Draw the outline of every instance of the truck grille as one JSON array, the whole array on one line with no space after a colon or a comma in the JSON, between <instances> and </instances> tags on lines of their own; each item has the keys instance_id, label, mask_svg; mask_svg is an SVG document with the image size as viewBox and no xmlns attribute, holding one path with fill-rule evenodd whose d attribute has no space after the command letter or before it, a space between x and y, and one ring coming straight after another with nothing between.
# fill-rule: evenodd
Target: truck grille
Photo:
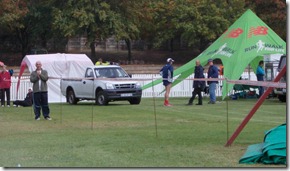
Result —
<instances>
[{"instance_id":1,"label":"truck grille","mask_svg":"<svg viewBox=\"0 0 290 171\"><path fill-rule=\"evenodd\" d=\"M135 88L136 87L135 84L115 84L115 88L118 89L126 89Z\"/></svg>"}]
</instances>

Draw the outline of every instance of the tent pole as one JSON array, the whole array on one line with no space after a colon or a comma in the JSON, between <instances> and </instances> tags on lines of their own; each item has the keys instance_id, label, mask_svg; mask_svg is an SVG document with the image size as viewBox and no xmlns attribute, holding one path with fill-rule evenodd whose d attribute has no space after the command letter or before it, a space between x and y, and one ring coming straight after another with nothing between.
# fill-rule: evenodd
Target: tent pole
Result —
<instances>
[{"instance_id":1,"label":"tent pole","mask_svg":"<svg viewBox=\"0 0 290 171\"><path fill-rule=\"evenodd\" d=\"M63 106L62 107L63 103L62 103L62 94L61 94L61 89L59 94L60 95L60 116L61 118L60 118L60 121L62 125L63 111L62 108ZM60 82L61 82L62 79L62 76L61 76ZM61 84L61 83L60 83Z\"/></svg>"},{"instance_id":2,"label":"tent pole","mask_svg":"<svg viewBox=\"0 0 290 171\"><path fill-rule=\"evenodd\" d=\"M250 65L248 65L248 76L249 80L251 80L250 71Z\"/></svg>"},{"instance_id":3,"label":"tent pole","mask_svg":"<svg viewBox=\"0 0 290 171\"><path fill-rule=\"evenodd\" d=\"M91 130L95 129L94 128L94 102L92 102L92 106L91 119ZM95 92L94 93L95 85L93 82L92 94L94 94ZM97 98L96 95L97 94L95 94L95 98Z\"/></svg>"},{"instance_id":4,"label":"tent pole","mask_svg":"<svg viewBox=\"0 0 290 171\"><path fill-rule=\"evenodd\" d=\"M226 103L227 117L227 140L229 140L229 114L228 109L229 111L228 102L228 97L226 97ZM227 94L229 91L228 92L228 87L227 83L225 83L226 89ZM223 81L226 82L226 80Z\"/></svg>"},{"instance_id":5,"label":"tent pole","mask_svg":"<svg viewBox=\"0 0 290 171\"><path fill-rule=\"evenodd\" d=\"M158 137L157 122L156 109L155 93L154 89L153 80L154 79L152 74L152 89L153 93L152 91L153 95L152 93L153 102L153 106L155 121L155 132L157 139Z\"/></svg>"},{"instance_id":6,"label":"tent pole","mask_svg":"<svg viewBox=\"0 0 290 171\"><path fill-rule=\"evenodd\" d=\"M244 119L240 125L236 130L228 141L225 146L227 147L231 145L236 138L243 129L248 122L250 120L257 110L261 105L270 93L272 92L273 88L274 87L268 87L267 89L258 100L247 116ZM278 82L286 72L286 64L281 71L276 77L273 82Z\"/></svg>"}]
</instances>

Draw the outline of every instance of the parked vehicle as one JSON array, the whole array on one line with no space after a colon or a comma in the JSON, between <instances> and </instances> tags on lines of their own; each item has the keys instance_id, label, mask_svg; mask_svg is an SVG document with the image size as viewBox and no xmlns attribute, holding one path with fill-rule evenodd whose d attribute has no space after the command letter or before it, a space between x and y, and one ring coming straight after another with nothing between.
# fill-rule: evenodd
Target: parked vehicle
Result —
<instances>
[{"instance_id":1,"label":"parked vehicle","mask_svg":"<svg viewBox=\"0 0 290 171\"><path fill-rule=\"evenodd\" d=\"M274 92L278 97L278 99L282 102L286 102L286 92L287 92L286 88L274 88ZM280 72L286 64L286 55L282 55L279 62L278 68L278 72ZM286 83L287 78L286 75L287 71L280 80L280 82L285 83Z\"/></svg>"},{"instance_id":2,"label":"parked vehicle","mask_svg":"<svg viewBox=\"0 0 290 171\"><path fill-rule=\"evenodd\" d=\"M66 97L68 104L77 104L78 101L83 100L95 100L96 104L101 105L106 105L110 102L115 101L126 100L130 102L130 104L139 104L141 101L142 92L141 85L137 81L133 81L131 77L119 66L115 65L108 65L104 66L100 65L101 66L97 66L87 67L87 68L84 74L84 78L74 79L61 79L60 85L62 94Z\"/></svg>"},{"instance_id":3,"label":"parked vehicle","mask_svg":"<svg viewBox=\"0 0 290 171\"><path fill-rule=\"evenodd\" d=\"M264 60L265 76L265 81L273 81L277 75L278 73L278 67L280 59L280 57L284 54L266 54L268 55L264 55ZM277 93L276 95L273 89L272 91L268 96L268 98L273 97L277 97Z\"/></svg>"}]
</instances>

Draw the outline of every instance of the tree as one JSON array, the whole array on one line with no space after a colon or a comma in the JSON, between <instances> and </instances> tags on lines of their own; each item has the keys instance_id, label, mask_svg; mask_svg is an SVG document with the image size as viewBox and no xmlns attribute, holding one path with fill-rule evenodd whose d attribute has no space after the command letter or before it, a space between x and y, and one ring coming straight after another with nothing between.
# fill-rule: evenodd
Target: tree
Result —
<instances>
[{"instance_id":1,"label":"tree","mask_svg":"<svg viewBox=\"0 0 290 171\"><path fill-rule=\"evenodd\" d=\"M31 46L40 46L44 48L47 48L47 43L50 38L54 35L53 31L51 29L52 18L51 13L51 6L50 8L49 4L41 3L36 3L34 2L32 6L30 6L29 12L26 17L31 22L29 23L33 25L33 27L31 27L31 36L33 36L33 39L31 43ZM41 1L44 2L46 1Z\"/></svg>"},{"instance_id":2,"label":"tree","mask_svg":"<svg viewBox=\"0 0 290 171\"><path fill-rule=\"evenodd\" d=\"M287 19L286 2L285 0L269 0L265 1L261 0L246 0L246 8L251 8L256 14L258 16L273 30L284 40L286 41L287 36L286 27L287 29L286 23Z\"/></svg>"},{"instance_id":3,"label":"tree","mask_svg":"<svg viewBox=\"0 0 290 171\"><path fill-rule=\"evenodd\" d=\"M223 0L164 0L152 4L155 13L154 16L154 21L156 28L155 42L155 46L159 46L163 43L169 40L172 42L175 37L181 37L182 41L187 41L188 46L194 45L198 46L200 50L203 50L209 42L213 41L221 35L228 27L231 23L237 19L239 15L243 12L243 8L244 4L243 1L233 0L228 2ZM171 45L171 52L173 49Z\"/></svg>"},{"instance_id":4,"label":"tree","mask_svg":"<svg viewBox=\"0 0 290 171\"><path fill-rule=\"evenodd\" d=\"M21 43L22 54L24 57L27 48L28 40L28 34L27 30L28 30L25 24L24 19L27 13L29 12L27 2L24 0L19 0L13 1L7 0L3 0L1 1L0 2L0 23L2 26L7 28L13 32Z\"/></svg>"},{"instance_id":5,"label":"tree","mask_svg":"<svg viewBox=\"0 0 290 171\"><path fill-rule=\"evenodd\" d=\"M140 33L142 21L146 18L146 13L144 13L144 7L143 9L144 3L148 2L145 0L134 1L128 0L122 0L118 1L112 0L111 1L107 1L110 5L112 10L116 13L116 17L114 21L113 22L113 33L116 39L119 40L125 40L127 46L128 52L128 58L127 56L128 61L132 61L132 55L131 50L132 52L131 41L134 40L138 40L140 37Z\"/></svg>"},{"instance_id":6,"label":"tree","mask_svg":"<svg viewBox=\"0 0 290 171\"><path fill-rule=\"evenodd\" d=\"M151 6L153 13L153 21L155 26L154 31L155 29L154 36L153 35L154 39L154 47L159 47L165 42L169 40L170 40L172 44L173 38L177 35L179 31L177 28L177 24L178 20L176 18L175 10L180 7L177 5L179 5L177 1L169 0L162 0L164 1L153 2L152 1ZM173 49L171 45L171 51L173 51Z\"/></svg>"},{"instance_id":7,"label":"tree","mask_svg":"<svg viewBox=\"0 0 290 171\"><path fill-rule=\"evenodd\" d=\"M187 3L182 3L178 9L178 14L177 14L179 22L178 23L178 28L182 30L182 39L187 40L189 45L195 45L199 47L200 51L202 51L207 47L209 43L215 40L224 32L225 32L228 27L244 12L244 2L239 0L223 1L225 0L201 0L195 3L196 8L192 6L194 0L189 0L185 2Z\"/></svg>"},{"instance_id":8,"label":"tree","mask_svg":"<svg viewBox=\"0 0 290 171\"><path fill-rule=\"evenodd\" d=\"M43 47L47 47L47 42L55 35L51 29L51 24L52 18L51 13L50 0L41 1L39 0L21 0L13 1L3 0L0 1L1 5L0 10L1 15L0 19L1 24L10 29L17 37L19 42L20 42L21 46L22 57L24 57L28 52L30 48L39 46Z\"/></svg>"},{"instance_id":9,"label":"tree","mask_svg":"<svg viewBox=\"0 0 290 171\"><path fill-rule=\"evenodd\" d=\"M54 29L59 30L64 36L68 38L80 34L86 34L87 40L89 45L91 49L91 55L93 59L95 56L95 52L96 40L104 40L112 35L113 25L116 15L110 8L110 6L107 2L103 2L99 0L70 0L63 2L56 1L54 2L55 6L53 12L54 17L53 26Z\"/></svg>"}]
</instances>

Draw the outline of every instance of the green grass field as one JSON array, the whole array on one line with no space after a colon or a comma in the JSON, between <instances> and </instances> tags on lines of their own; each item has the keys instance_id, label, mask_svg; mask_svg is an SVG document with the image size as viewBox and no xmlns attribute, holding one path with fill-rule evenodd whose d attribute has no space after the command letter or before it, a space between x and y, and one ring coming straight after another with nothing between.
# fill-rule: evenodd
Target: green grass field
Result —
<instances>
[{"instance_id":1,"label":"green grass field","mask_svg":"<svg viewBox=\"0 0 290 171\"><path fill-rule=\"evenodd\" d=\"M82 102L77 105L59 104L50 104L52 121L46 121L42 117L40 121L34 121L34 115L31 107L26 108L20 107L0 108L1 133L0 150L1 154L0 161L1 167L38 167L159 167L239 167L286 167L286 165L265 165L261 164L247 165L238 163L249 145L263 142L264 132L286 122L286 103L282 103L275 99L267 99L259 109L230 147L224 147L228 139L236 129L258 99L225 100L213 105L207 104L208 99L204 99L204 106L185 106L189 98L171 98L172 107L163 107L163 98L143 98L140 105L131 105L127 102L113 102L106 106L97 106L90 102Z\"/></svg>"}]
</instances>

